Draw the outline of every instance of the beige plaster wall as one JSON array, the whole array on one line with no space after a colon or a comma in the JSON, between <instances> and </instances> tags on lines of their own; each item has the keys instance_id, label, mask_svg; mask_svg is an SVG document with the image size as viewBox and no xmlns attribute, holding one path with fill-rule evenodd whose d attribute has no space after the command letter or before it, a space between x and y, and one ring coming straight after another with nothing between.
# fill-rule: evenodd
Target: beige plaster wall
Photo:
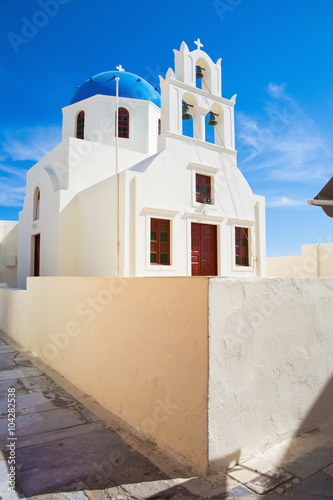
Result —
<instances>
[{"instance_id":1,"label":"beige plaster wall","mask_svg":"<svg viewBox=\"0 0 333 500\"><path fill-rule=\"evenodd\" d=\"M210 361L209 394L209 460L213 469L224 466L256 454L286 438L308 431L333 420L333 278L270 278L230 279L210 278L209 293L209 353Z\"/></svg>"},{"instance_id":2,"label":"beige plaster wall","mask_svg":"<svg viewBox=\"0 0 333 500\"><path fill-rule=\"evenodd\" d=\"M267 276L277 277L288 276L311 277L329 277L333 276L333 243L322 243L320 244L314 244L302 245L302 253L298 256L293 256L273 257L267 258Z\"/></svg>"},{"instance_id":3,"label":"beige plaster wall","mask_svg":"<svg viewBox=\"0 0 333 500\"><path fill-rule=\"evenodd\" d=\"M207 469L208 433L207 428L208 346L208 278L136 278L132 279L39 277L27 279L27 291L16 291L0 289L0 328L22 345L30 349L81 389L94 397L103 405L142 433L191 462L203 471Z\"/></svg>"}]
</instances>

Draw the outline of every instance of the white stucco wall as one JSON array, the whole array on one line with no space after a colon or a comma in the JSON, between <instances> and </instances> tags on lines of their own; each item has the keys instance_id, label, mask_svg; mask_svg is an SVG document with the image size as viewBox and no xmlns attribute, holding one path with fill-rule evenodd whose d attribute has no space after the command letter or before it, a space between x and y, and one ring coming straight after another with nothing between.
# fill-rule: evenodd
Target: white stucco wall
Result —
<instances>
[{"instance_id":1,"label":"white stucco wall","mask_svg":"<svg viewBox=\"0 0 333 500\"><path fill-rule=\"evenodd\" d=\"M0 284L15 288L17 284L17 266L18 244L18 221L0 221Z\"/></svg>"},{"instance_id":2,"label":"white stucco wall","mask_svg":"<svg viewBox=\"0 0 333 500\"><path fill-rule=\"evenodd\" d=\"M236 461L249 457L287 438L320 426L333 419L333 390L332 386L333 356L333 279L310 278L250 279L246 280L211 278L209 288L209 366L209 459L212 468L226 467Z\"/></svg>"}]
</instances>

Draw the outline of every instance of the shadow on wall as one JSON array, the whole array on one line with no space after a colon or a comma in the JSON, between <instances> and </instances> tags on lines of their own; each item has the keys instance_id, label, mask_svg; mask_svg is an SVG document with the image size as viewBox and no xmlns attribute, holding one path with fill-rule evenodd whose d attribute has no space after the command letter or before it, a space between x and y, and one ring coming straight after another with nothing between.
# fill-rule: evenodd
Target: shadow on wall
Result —
<instances>
[{"instance_id":1,"label":"shadow on wall","mask_svg":"<svg viewBox=\"0 0 333 500\"><path fill-rule=\"evenodd\" d=\"M308 432L318 427L318 422L322 422L324 418L327 419L328 424L333 418L333 375L332 377L325 387L322 392L305 418L302 422L297 431L296 436L301 434L305 432Z\"/></svg>"},{"instance_id":2,"label":"shadow on wall","mask_svg":"<svg viewBox=\"0 0 333 500\"><path fill-rule=\"evenodd\" d=\"M17 288L17 265L16 258L17 260L18 238L18 222L14 227L9 230L7 226L3 226L0 221L0 230L2 226L6 232L2 240L0 240L0 283L6 283L8 287L13 288Z\"/></svg>"},{"instance_id":3,"label":"shadow on wall","mask_svg":"<svg viewBox=\"0 0 333 500\"><path fill-rule=\"evenodd\" d=\"M326 385L308 413L301 423L294 435L295 438L305 433L309 433L316 430L325 419L327 424L333 423L333 375ZM299 448L298 451L298 459L297 456L297 443L293 442L288 448L277 466L288 471L288 464L292 464L297 466L297 468L302 467L302 463L306 463L307 465L312 462L315 464L317 459L322 455L321 454L316 447L311 451L310 449L307 453L307 459L304 461L304 455L299 457ZM307 498L317 498L317 490L312 491L308 490L307 493ZM333 443L331 443L330 458L328 456L328 461L327 466L333 459ZM271 500L272 496L272 493L268 493L259 498L266 498ZM306 488L316 488L316 484L308 486ZM319 498L329 498L325 496Z\"/></svg>"}]
</instances>

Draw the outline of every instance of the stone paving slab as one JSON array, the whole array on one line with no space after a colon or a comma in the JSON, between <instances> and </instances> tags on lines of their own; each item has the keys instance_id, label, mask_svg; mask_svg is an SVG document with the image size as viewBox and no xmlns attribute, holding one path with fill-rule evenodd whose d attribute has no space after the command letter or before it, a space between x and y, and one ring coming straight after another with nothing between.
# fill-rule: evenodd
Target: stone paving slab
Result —
<instances>
[{"instance_id":1,"label":"stone paving slab","mask_svg":"<svg viewBox=\"0 0 333 500\"><path fill-rule=\"evenodd\" d=\"M28 394L28 392L21 381L18 379L16 380L11 379L7 380L1 380L0 383L0 394L1 402L3 398L7 398L8 392L8 388L16 387L15 388L16 396L18 396Z\"/></svg>"},{"instance_id":2,"label":"stone paving slab","mask_svg":"<svg viewBox=\"0 0 333 500\"><path fill-rule=\"evenodd\" d=\"M159 498L170 498L174 495L181 495L183 496L187 494L186 490L176 484L172 479L168 480L153 481L149 481L146 479L145 481L140 483L122 484L122 488L132 496L146 499L155 498L159 495Z\"/></svg>"},{"instance_id":3,"label":"stone paving slab","mask_svg":"<svg viewBox=\"0 0 333 500\"><path fill-rule=\"evenodd\" d=\"M8 353L12 353L14 354L19 352L17 351L11 347L7 344L3 344L1 345L0 346L0 355Z\"/></svg>"},{"instance_id":4,"label":"stone paving slab","mask_svg":"<svg viewBox=\"0 0 333 500\"><path fill-rule=\"evenodd\" d=\"M331 475L333 478L333 464L331 464L331 465L325 468L323 472L325 472L327 474Z\"/></svg>"},{"instance_id":5,"label":"stone paving slab","mask_svg":"<svg viewBox=\"0 0 333 500\"><path fill-rule=\"evenodd\" d=\"M117 484L121 484L123 489L131 495L135 497L152 498L159 494L162 497L168 497L173 494L184 494L188 493L185 489L174 480L170 478L144 457L141 457L133 463L129 464L127 462L113 470L109 475L110 479Z\"/></svg>"},{"instance_id":6,"label":"stone paving slab","mask_svg":"<svg viewBox=\"0 0 333 500\"><path fill-rule=\"evenodd\" d=\"M217 480L213 481L212 479L203 477L197 477L182 479L175 479L176 483L180 485L193 495L197 497L199 495L200 498L206 498L223 497L227 492L238 487L239 483L235 481L231 478L224 474L222 474ZM247 492L251 493L248 489Z\"/></svg>"},{"instance_id":7,"label":"stone paving slab","mask_svg":"<svg viewBox=\"0 0 333 500\"><path fill-rule=\"evenodd\" d=\"M0 358L0 375L2 370L10 368L17 368L19 364L20 363L16 363L15 360L16 353L15 352L13 353L2 354Z\"/></svg>"},{"instance_id":8,"label":"stone paving slab","mask_svg":"<svg viewBox=\"0 0 333 500\"><path fill-rule=\"evenodd\" d=\"M16 397L16 417L29 414L42 412L58 408L64 408L69 407L74 405L76 403L69 397L65 398L54 393L52 397L47 397L42 393L32 393L34 394L21 395ZM7 399L0 400L0 418L6 417L7 413ZM12 386L16 388L16 385Z\"/></svg>"},{"instance_id":9,"label":"stone paving slab","mask_svg":"<svg viewBox=\"0 0 333 500\"><path fill-rule=\"evenodd\" d=\"M41 375L42 372L37 367L33 366L26 366L28 367L15 368L1 371L1 379L4 380L23 378L26 376L37 376Z\"/></svg>"},{"instance_id":10,"label":"stone paving slab","mask_svg":"<svg viewBox=\"0 0 333 500\"><path fill-rule=\"evenodd\" d=\"M215 499L228 499L226 498L232 499L253 500L260 498L258 495L252 493L246 488L242 486L237 486L226 492L222 493L219 495L215 495L210 498Z\"/></svg>"},{"instance_id":11,"label":"stone paving slab","mask_svg":"<svg viewBox=\"0 0 333 500\"><path fill-rule=\"evenodd\" d=\"M272 493L267 495L261 496L257 499L272 500L291 499L294 500L323 500L327 499L332 500L333 496L333 477L329 476L321 471L301 483L291 490L280 496L280 495Z\"/></svg>"},{"instance_id":12,"label":"stone paving slab","mask_svg":"<svg viewBox=\"0 0 333 500\"><path fill-rule=\"evenodd\" d=\"M1 460L0 463L0 497L1 497L5 500L17 500L22 499L18 491L8 491L8 488L7 475L9 472L8 466L6 461Z\"/></svg>"},{"instance_id":13,"label":"stone paving slab","mask_svg":"<svg viewBox=\"0 0 333 500\"><path fill-rule=\"evenodd\" d=\"M85 418L78 412L73 409L58 409L54 410L20 416L16 418L16 423L15 436L18 438L31 435L44 433L74 426L85 424L86 422ZM0 440L7 439L7 419L3 417L0 421Z\"/></svg>"},{"instance_id":14,"label":"stone paving slab","mask_svg":"<svg viewBox=\"0 0 333 500\"><path fill-rule=\"evenodd\" d=\"M81 415L83 415L85 419L89 422L95 422L100 420L98 416L97 416L93 413L87 408L80 404L74 408L78 411L79 411Z\"/></svg>"},{"instance_id":15,"label":"stone paving slab","mask_svg":"<svg viewBox=\"0 0 333 500\"><path fill-rule=\"evenodd\" d=\"M49 377L39 370L39 373L35 376L31 376L27 375L20 379L20 381L23 385L26 390L30 393L39 392L51 394L55 393L62 394L66 395L75 399L71 395L57 384Z\"/></svg>"},{"instance_id":16,"label":"stone paving slab","mask_svg":"<svg viewBox=\"0 0 333 500\"><path fill-rule=\"evenodd\" d=\"M89 423L89 424L66 428L40 434L35 434L28 436L20 438L17 442L16 448L18 449L33 446L49 443L63 439L76 436L82 436L85 434L105 429L104 423L100 422Z\"/></svg>"},{"instance_id":17,"label":"stone paving slab","mask_svg":"<svg viewBox=\"0 0 333 500\"><path fill-rule=\"evenodd\" d=\"M35 496L30 496L28 500L87 500L87 498L84 493L85 492L79 491L74 492L52 493L40 496L40 495Z\"/></svg>"},{"instance_id":18,"label":"stone paving slab","mask_svg":"<svg viewBox=\"0 0 333 500\"><path fill-rule=\"evenodd\" d=\"M120 458L128 464L137 460L141 455L127 444L119 435L111 431L98 431L82 436L77 436L38 446L22 449L17 451L16 461L24 491L26 495L33 495L64 484L84 478L92 474L96 474L104 470L112 470L119 466Z\"/></svg>"},{"instance_id":19,"label":"stone paving slab","mask_svg":"<svg viewBox=\"0 0 333 500\"><path fill-rule=\"evenodd\" d=\"M333 463L333 445L324 445L311 451L293 462L289 463L284 466L284 469L298 477L304 479L312 475L327 466ZM332 499L333 497L333 490L332 492Z\"/></svg>"}]
</instances>

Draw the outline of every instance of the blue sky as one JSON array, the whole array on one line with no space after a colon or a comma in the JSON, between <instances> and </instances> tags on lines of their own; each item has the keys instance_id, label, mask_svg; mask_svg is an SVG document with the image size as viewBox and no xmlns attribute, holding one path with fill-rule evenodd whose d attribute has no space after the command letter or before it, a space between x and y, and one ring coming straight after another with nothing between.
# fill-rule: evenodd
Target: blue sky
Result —
<instances>
[{"instance_id":1,"label":"blue sky","mask_svg":"<svg viewBox=\"0 0 333 500\"><path fill-rule=\"evenodd\" d=\"M320 208L307 206L306 200L316 195L333 174L333 38L332 34L333 0L231 0L211 1L185 0L116 2L111 0L1 0L0 75L0 219L17 219L23 203L26 171L61 140L62 107L68 104L77 87L94 74L113 69L120 63L128 71L138 74L155 86L159 84L158 75L164 76L169 66L173 66L173 48L179 49L183 39L192 51L195 47L194 42L199 36L206 52L215 60L222 56L222 93L227 99L236 93L236 147L238 151L238 165L255 193L266 196L267 252L269 256L299 254L302 244L333 241L333 221Z\"/></svg>"}]
</instances>

